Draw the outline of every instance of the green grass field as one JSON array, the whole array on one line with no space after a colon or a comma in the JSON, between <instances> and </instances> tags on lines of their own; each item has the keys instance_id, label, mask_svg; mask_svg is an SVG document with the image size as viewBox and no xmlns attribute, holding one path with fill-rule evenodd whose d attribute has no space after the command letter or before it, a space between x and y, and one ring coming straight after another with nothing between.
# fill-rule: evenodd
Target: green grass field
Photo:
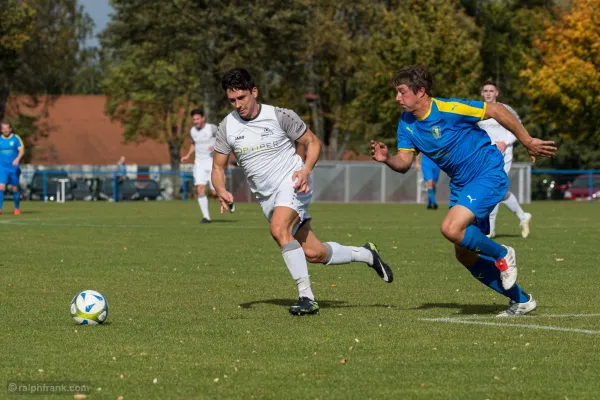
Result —
<instances>
[{"instance_id":1,"label":"green grass field","mask_svg":"<svg viewBox=\"0 0 600 400\"><path fill-rule=\"evenodd\" d=\"M600 397L600 348L599 239L600 204L576 203L537 203L524 207L534 214L530 239L521 239L517 219L502 207L497 226L498 241L516 247L519 269L519 283L538 299L536 315L498 321L493 315L507 307L507 300L473 279L453 258L453 249L438 232L444 211L426 211L424 206L312 204L313 228L321 240L357 245L373 240L395 272L395 282L387 285L362 263L343 266L310 266L313 289L322 307L320 316L291 317L287 309L298 294L257 204L239 204L237 213L218 216L215 202L211 203L214 224L202 225L197 204L192 202L86 203L48 204L23 202L23 216L12 216L9 202L0 221L4 246L0 278L0 370L4 383L0 398L8 398L8 382L49 381L86 381L94 388L87 398L126 399L262 398L291 399L588 399ZM98 290L107 297L111 308L108 323L102 326L77 326L71 319L68 307L73 296L84 288ZM72 394L34 398L74 398Z\"/></svg>"}]
</instances>

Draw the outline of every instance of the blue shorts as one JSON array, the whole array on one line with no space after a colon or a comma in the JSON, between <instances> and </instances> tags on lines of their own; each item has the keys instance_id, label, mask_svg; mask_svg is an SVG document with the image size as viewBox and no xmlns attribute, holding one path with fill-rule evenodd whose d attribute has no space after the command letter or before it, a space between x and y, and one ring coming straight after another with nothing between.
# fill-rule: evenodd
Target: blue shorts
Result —
<instances>
[{"instance_id":1,"label":"blue shorts","mask_svg":"<svg viewBox=\"0 0 600 400\"><path fill-rule=\"evenodd\" d=\"M450 204L450 208L457 204L465 207L474 213L476 220L476 226L485 234L490 234L489 215L497 204L503 200L508 189L509 183L506 173L503 170L499 171L494 171L479 177L461 188L454 187L451 183Z\"/></svg>"},{"instance_id":2,"label":"blue shorts","mask_svg":"<svg viewBox=\"0 0 600 400\"><path fill-rule=\"evenodd\" d=\"M19 183L19 180L20 172L17 168L17 170L11 170L3 168L0 168L0 184L8 184L14 187L18 187Z\"/></svg>"},{"instance_id":3,"label":"blue shorts","mask_svg":"<svg viewBox=\"0 0 600 400\"><path fill-rule=\"evenodd\" d=\"M421 165L421 169L423 174L423 178L425 182L432 180L437 183L440 173L440 169L435 163L425 156L422 156Z\"/></svg>"}]
</instances>

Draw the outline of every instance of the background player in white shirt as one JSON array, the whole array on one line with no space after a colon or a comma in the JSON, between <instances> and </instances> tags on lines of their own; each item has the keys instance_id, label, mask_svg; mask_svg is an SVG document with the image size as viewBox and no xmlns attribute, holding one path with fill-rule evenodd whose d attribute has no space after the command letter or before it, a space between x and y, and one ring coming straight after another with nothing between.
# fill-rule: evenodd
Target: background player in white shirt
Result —
<instances>
[{"instance_id":1,"label":"background player in white shirt","mask_svg":"<svg viewBox=\"0 0 600 400\"><path fill-rule=\"evenodd\" d=\"M233 196L225 188L225 171L229 155L233 151L239 164L243 169L249 184L270 224L270 233L281 248L283 259L298 287L299 301L289 308L293 315L316 314L320 309L314 297L310 284L307 262L331 265L338 264L347 264L353 261L363 262L372 267L385 282L393 282L392 270L383 262L375 245L369 242L362 247L344 246L334 242L322 243L315 235L311 228L308 209L312 196L312 179L310 174L318 159L322 144L316 136L293 111L257 103L258 90L249 72L244 69L238 68L226 73L222 79L222 86L234 111L220 123L217 134L213 164L212 180L221 204L221 212L227 209L229 203L233 202ZM306 162L296 153L295 141L307 146Z\"/></svg>"},{"instance_id":2,"label":"background player in white shirt","mask_svg":"<svg viewBox=\"0 0 600 400\"><path fill-rule=\"evenodd\" d=\"M194 183L197 191L197 198L201 212L203 216L202 223L210 223L211 221L208 206L208 199L206 195L206 186L209 186L212 195L217 196L211 181L211 176L213 160L213 154L217 127L213 124L207 124L203 110L199 109L193 109L191 114L193 125L190 131L192 143L186 155L181 158L182 163L188 161L192 154L195 153L195 160L193 170ZM230 212L235 212L235 206L230 203L229 208Z\"/></svg>"},{"instance_id":3,"label":"background player in white shirt","mask_svg":"<svg viewBox=\"0 0 600 400\"><path fill-rule=\"evenodd\" d=\"M494 118L479 122L478 125L487 132L491 140L504 155L504 169L508 176L512 165L513 155L513 145L516 141L516 137L509 131L499 124ZM524 238L528 237L530 230L529 226L532 216L530 213L525 213L522 209L516 197L508 190L503 202L520 220L521 232ZM481 94L485 102L490 103L496 103L499 92L496 86L493 82L488 81L483 84ZM499 210L499 203L489 216L490 226L490 234L487 236L491 238L495 237L495 227L497 214ZM509 106L503 104L516 118L520 121L518 114Z\"/></svg>"}]
</instances>

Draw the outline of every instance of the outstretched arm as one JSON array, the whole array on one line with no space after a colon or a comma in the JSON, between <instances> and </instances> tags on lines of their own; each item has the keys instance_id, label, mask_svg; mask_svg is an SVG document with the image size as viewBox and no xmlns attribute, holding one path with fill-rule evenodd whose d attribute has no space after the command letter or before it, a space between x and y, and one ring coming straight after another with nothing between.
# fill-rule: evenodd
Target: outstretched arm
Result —
<instances>
[{"instance_id":1,"label":"outstretched arm","mask_svg":"<svg viewBox=\"0 0 600 400\"><path fill-rule=\"evenodd\" d=\"M192 143L188 151L181 159L182 162L186 162L191 156L195 151L195 145L196 144Z\"/></svg>"},{"instance_id":2,"label":"outstretched arm","mask_svg":"<svg viewBox=\"0 0 600 400\"><path fill-rule=\"evenodd\" d=\"M535 162L535 156L540 156L549 158L553 156L554 152L557 150L554 141L546 141L536 138L532 138L522 124L518 120L504 105L496 103L489 103L486 108L485 119L493 118L505 128L514 134L519 141L527 148L533 162Z\"/></svg>"},{"instance_id":3,"label":"outstretched arm","mask_svg":"<svg viewBox=\"0 0 600 400\"><path fill-rule=\"evenodd\" d=\"M383 143L371 140L371 155L374 160L386 164L391 169L400 173L406 173L410 168L414 160L415 152L411 150L406 150L400 149L396 155L392 156L389 155L387 146Z\"/></svg>"}]
</instances>

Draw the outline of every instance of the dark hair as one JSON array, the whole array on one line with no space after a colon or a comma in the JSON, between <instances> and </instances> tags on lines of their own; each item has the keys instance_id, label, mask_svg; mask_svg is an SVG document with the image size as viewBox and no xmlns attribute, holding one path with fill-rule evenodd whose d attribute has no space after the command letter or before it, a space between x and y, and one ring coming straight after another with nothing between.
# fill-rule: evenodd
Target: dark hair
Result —
<instances>
[{"instance_id":1,"label":"dark hair","mask_svg":"<svg viewBox=\"0 0 600 400\"><path fill-rule=\"evenodd\" d=\"M197 108L192 110L191 109L190 116L199 115L203 117L204 115L204 111L201 109Z\"/></svg>"},{"instance_id":2,"label":"dark hair","mask_svg":"<svg viewBox=\"0 0 600 400\"><path fill-rule=\"evenodd\" d=\"M412 91L415 95L420 88L424 88L426 93L432 97L433 78L431 74L425 66L421 65L412 65L410 66L404 67L395 73L391 80L391 84L395 87L405 83Z\"/></svg>"},{"instance_id":3,"label":"dark hair","mask_svg":"<svg viewBox=\"0 0 600 400\"><path fill-rule=\"evenodd\" d=\"M498 86L493 81L489 80L485 81L481 86L481 90L483 90L484 87L488 85L492 85L493 86L498 90Z\"/></svg>"},{"instance_id":4,"label":"dark hair","mask_svg":"<svg viewBox=\"0 0 600 400\"><path fill-rule=\"evenodd\" d=\"M240 68L236 68L229 71L224 74L221 81L223 90L247 90L252 91L256 86L252 77L250 73L246 69Z\"/></svg>"}]
</instances>

